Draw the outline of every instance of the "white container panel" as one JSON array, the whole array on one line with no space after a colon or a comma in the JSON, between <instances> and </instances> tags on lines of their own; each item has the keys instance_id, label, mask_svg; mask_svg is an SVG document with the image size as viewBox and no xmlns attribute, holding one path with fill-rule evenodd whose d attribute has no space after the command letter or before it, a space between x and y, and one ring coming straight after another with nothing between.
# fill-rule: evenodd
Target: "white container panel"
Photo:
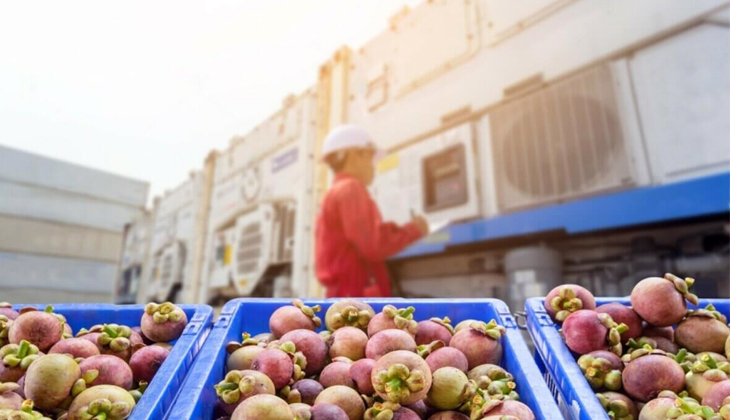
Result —
<instances>
[{"instance_id":1,"label":"white container panel","mask_svg":"<svg viewBox=\"0 0 730 420\"><path fill-rule=\"evenodd\" d=\"M123 239L121 233L75 226L0 215L0 251L26 253L58 257L77 258L114 263L118 262L121 253Z\"/></svg>"},{"instance_id":2,"label":"white container panel","mask_svg":"<svg viewBox=\"0 0 730 420\"><path fill-rule=\"evenodd\" d=\"M80 294L91 293L103 293L111 295L118 267L116 263L109 263L97 262L79 259L57 258L17 253L0 252L0 288L35 289L47 289L65 291L73 291Z\"/></svg>"},{"instance_id":3,"label":"white container panel","mask_svg":"<svg viewBox=\"0 0 730 420\"><path fill-rule=\"evenodd\" d=\"M730 170L730 29L724 25L704 24L636 53L630 63L642 125L649 154L652 173L657 182L666 183Z\"/></svg>"},{"instance_id":4,"label":"white container panel","mask_svg":"<svg viewBox=\"0 0 730 420\"><path fill-rule=\"evenodd\" d=\"M152 229L152 221L151 216L147 211L141 216L132 222L124 238L122 259L119 266L123 270L133 265L139 265L146 266L148 258L150 236Z\"/></svg>"},{"instance_id":5,"label":"white container panel","mask_svg":"<svg viewBox=\"0 0 730 420\"><path fill-rule=\"evenodd\" d=\"M0 287L0 294L4 300L16 304L35 303L46 304L50 302L57 303L104 303L111 302L111 296L107 293L95 293L87 292L83 293L62 291L58 290L43 288L24 289Z\"/></svg>"},{"instance_id":6,"label":"white container panel","mask_svg":"<svg viewBox=\"0 0 730 420\"><path fill-rule=\"evenodd\" d=\"M670 8L662 0L649 0L638 2L627 0L617 0L611 2L589 1L574 1L537 23L517 32L502 42L490 44L495 35L489 32L488 17L482 20L484 38L481 49L469 60L440 74L440 76L400 97L389 94L386 102L373 109L368 99L370 77L381 66L388 67L387 84L391 88L399 83L394 77L401 71L393 67L398 53L395 47L388 49L384 39L392 37L391 45L398 45L397 34L386 32L373 39L373 47L391 55L385 57L369 53L370 43L364 46L361 53L353 54L353 65L349 77L349 93L353 96L348 103L349 122L367 128L380 147L393 149L408 141L440 129L449 116L459 111L467 113L494 105L505 99L505 90L532 78L544 81L552 81L580 68L600 62L617 53L639 48L641 44L679 30L721 6L730 4L727 0L709 0L690 2L672 2ZM619 23L614 16L623 16Z\"/></svg>"},{"instance_id":7,"label":"white container panel","mask_svg":"<svg viewBox=\"0 0 730 420\"><path fill-rule=\"evenodd\" d=\"M142 207L146 204L149 184L145 182L123 177L105 172L5 147L0 146L0 179L9 180L25 184L31 184L90 196L134 206Z\"/></svg>"},{"instance_id":8,"label":"white container panel","mask_svg":"<svg viewBox=\"0 0 730 420\"><path fill-rule=\"evenodd\" d=\"M26 217L109 230L119 232L123 230L124 225L138 216L142 212L141 207L134 207L56 190L52 190L14 183L0 180L0 213L20 217Z\"/></svg>"},{"instance_id":9,"label":"white container panel","mask_svg":"<svg viewBox=\"0 0 730 420\"><path fill-rule=\"evenodd\" d=\"M474 160L475 152L472 140L472 128L470 124L465 124L413 145L388 156L379 163L377 175L372 186L373 196L379 207L384 220L406 223L411 219L411 210L422 215L432 224L470 219L479 216L480 204L476 187L477 177ZM463 147L465 174L464 184L458 187L466 189L466 201L460 204L434 210L426 208L424 196L424 174L423 165L424 159L451 148L455 146Z\"/></svg>"}]
</instances>

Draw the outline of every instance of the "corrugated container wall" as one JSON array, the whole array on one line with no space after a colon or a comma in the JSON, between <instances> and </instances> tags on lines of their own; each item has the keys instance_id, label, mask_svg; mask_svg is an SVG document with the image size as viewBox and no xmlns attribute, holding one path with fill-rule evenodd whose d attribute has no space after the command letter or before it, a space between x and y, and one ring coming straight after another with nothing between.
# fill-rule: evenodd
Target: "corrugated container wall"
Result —
<instances>
[{"instance_id":1,"label":"corrugated container wall","mask_svg":"<svg viewBox=\"0 0 730 420\"><path fill-rule=\"evenodd\" d=\"M111 300L112 291L122 251L124 225L140 215L146 204L149 187L148 183L5 147L0 145L0 300L16 303L39 302L107 302Z\"/></svg>"}]
</instances>

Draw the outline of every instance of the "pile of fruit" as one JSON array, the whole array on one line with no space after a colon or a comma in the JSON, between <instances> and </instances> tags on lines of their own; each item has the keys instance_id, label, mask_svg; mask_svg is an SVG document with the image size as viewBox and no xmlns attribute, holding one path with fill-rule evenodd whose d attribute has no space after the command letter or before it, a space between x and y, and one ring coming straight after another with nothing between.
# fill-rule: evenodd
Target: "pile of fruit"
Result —
<instances>
[{"instance_id":1,"label":"pile of fruit","mask_svg":"<svg viewBox=\"0 0 730 420\"><path fill-rule=\"evenodd\" d=\"M620 420L708 419L717 420L730 420L730 329L727 318L710 305L700 309L687 310L687 302L698 305L698 297L688 291L694 280L690 278L682 279L669 273L662 277L645 278L635 286L631 294L631 307L614 302L596 307L594 296L586 289L577 285L562 285L552 290L545 299L545 309L557 324L561 324L561 333L567 347L577 355L577 363L611 419Z\"/></svg>"},{"instance_id":2,"label":"pile of fruit","mask_svg":"<svg viewBox=\"0 0 730 420\"><path fill-rule=\"evenodd\" d=\"M130 416L141 395L169 354L170 343L181 335L187 323L187 317L181 309L168 302L162 304L148 303L139 325L133 327L115 324L96 325L89 329L81 329L75 334L63 315L54 313L52 306L41 312L28 306L17 312L7 303L0 304L0 420L123 420Z\"/></svg>"},{"instance_id":3,"label":"pile of fruit","mask_svg":"<svg viewBox=\"0 0 730 420\"><path fill-rule=\"evenodd\" d=\"M499 420L531 420L535 418L529 407L520 402L512 375L499 366L502 360L502 336L506 330L494 321L464 320L453 328L449 318L415 321L413 307L399 308L387 304L378 315L368 303L345 298L332 304L325 316L326 330L316 333L323 323L316 314L321 308L307 306L295 299L292 305L278 308L269 319L270 332L252 336L244 333L242 342L228 343L225 379L215 386L220 416L234 420L392 420L463 420L476 419Z\"/></svg>"}]
</instances>

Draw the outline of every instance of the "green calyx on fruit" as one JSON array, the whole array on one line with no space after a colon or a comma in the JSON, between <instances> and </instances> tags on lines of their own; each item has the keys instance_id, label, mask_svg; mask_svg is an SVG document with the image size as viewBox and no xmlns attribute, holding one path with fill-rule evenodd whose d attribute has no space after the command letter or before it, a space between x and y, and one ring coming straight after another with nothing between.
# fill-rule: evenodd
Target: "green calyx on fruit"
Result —
<instances>
[{"instance_id":1,"label":"green calyx on fruit","mask_svg":"<svg viewBox=\"0 0 730 420\"><path fill-rule=\"evenodd\" d=\"M474 381L477 387L488 394L491 398L498 399L506 399L519 400L519 395L515 392L516 386L513 376L498 365L479 365L468 372L468 378Z\"/></svg>"},{"instance_id":2,"label":"green calyx on fruit","mask_svg":"<svg viewBox=\"0 0 730 420\"><path fill-rule=\"evenodd\" d=\"M228 354L231 354L237 350L243 347L248 346L256 346L260 345L259 341L251 337L250 333L244 332L242 336L242 342L238 342L232 341L226 344L226 350Z\"/></svg>"},{"instance_id":3,"label":"green calyx on fruit","mask_svg":"<svg viewBox=\"0 0 730 420\"><path fill-rule=\"evenodd\" d=\"M168 322L176 323L183 319L183 313L172 302L165 302L161 304L150 302L145 307L145 313L153 317L153 321L157 324L162 324Z\"/></svg>"},{"instance_id":4,"label":"green calyx on fruit","mask_svg":"<svg viewBox=\"0 0 730 420\"><path fill-rule=\"evenodd\" d=\"M599 320L609 331L607 338L609 346L609 350L618 356L622 356L621 334L629 330L628 326L624 323L618 324L613 320L609 314L605 313L599 313L597 316Z\"/></svg>"},{"instance_id":5,"label":"green calyx on fruit","mask_svg":"<svg viewBox=\"0 0 730 420\"><path fill-rule=\"evenodd\" d=\"M67 322L65 316L52 312L54 311L54 307L52 305L48 305L44 310L45 312L50 314L57 318L62 325L62 328ZM64 339L73 337L72 336L72 334L68 333L64 327L63 331L62 336Z\"/></svg>"},{"instance_id":6,"label":"green calyx on fruit","mask_svg":"<svg viewBox=\"0 0 730 420\"><path fill-rule=\"evenodd\" d=\"M519 394L515 391L516 387L513 376L508 372L502 368L496 365L481 365L476 367L468 372L468 378L474 381L477 387L488 394L491 399L513 400L519 400Z\"/></svg>"},{"instance_id":7,"label":"green calyx on fruit","mask_svg":"<svg viewBox=\"0 0 730 420\"><path fill-rule=\"evenodd\" d=\"M8 317L4 315L0 315L0 346L4 346L4 345L8 344L8 338L10 326L12 325L12 321L10 321Z\"/></svg>"},{"instance_id":8,"label":"green calyx on fruit","mask_svg":"<svg viewBox=\"0 0 730 420\"><path fill-rule=\"evenodd\" d=\"M727 323L727 318L723 314L716 310L716 308L711 303L704 308L697 309L693 310L688 310L687 317L700 316L715 319L723 323Z\"/></svg>"},{"instance_id":9,"label":"green calyx on fruit","mask_svg":"<svg viewBox=\"0 0 730 420\"><path fill-rule=\"evenodd\" d=\"M333 314L331 322L332 325L327 326L332 330L347 326L351 326L361 328L366 328L372 316L371 312L364 310L359 310L354 306L347 305L337 313Z\"/></svg>"},{"instance_id":10,"label":"green calyx on fruit","mask_svg":"<svg viewBox=\"0 0 730 420\"><path fill-rule=\"evenodd\" d=\"M483 390L486 390L491 399L510 400L519 400L519 394L515 391L516 387L516 383L511 379L507 378L492 380L485 376L482 376L475 380L477 387ZM485 379L490 381L487 385Z\"/></svg>"},{"instance_id":11,"label":"green calyx on fruit","mask_svg":"<svg viewBox=\"0 0 730 420\"><path fill-rule=\"evenodd\" d=\"M102 346L107 347L116 352L124 351L130 348L131 344L130 338L133 332L130 327L116 324L103 324L105 325L92 327L91 332L99 332L100 334L97 339L97 343Z\"/></svg>"},{"instance_id":12,"label":"green calyx on fruit","mask_svg":"<svg viewBox=\"0 0 730 420\"><path fill-rule=\"evenodd\" d=\"M695 357L690 353L685 350L687 349L681 349L676 355L657 349L653 349L650 345L647 344L622 356L621 358L624 363L628 363L646 355L659 355L671 358L672 359L685 369L686 368L685 373L689 371L691 364L686 359Z\"/></svg>"},{"instance_id":13,"label":"green calyx on fruit","mask_svg":"<svg viewBox=\"0 0 730 420\"><path fill-rule=\"evenodd\" d=\"M245 375L241 373L243 372L234 370L227 373L223 381L214 386L216 393L225 404L235 404L243 397L249 396L255 391L256 381L255 376Z\"/></svg>"},{"instance_id":14,"label":"green calyx on fruit","mask_svg":"<svg viewBox=\"0 0 730 420\"><path fill-rule=\"evenodd\" d=\"M363 394L359 395L361 396L362 400L365 405L366 409L371 407L376 403L381 403L385 401L380 397L377 394L372 396Z\"/></svg>"},{"instance_id":15,"label":"green calyx on fruit","mask_svg":"<svg viewBox=\"0 0 730 420\"><path fill-rule=\"evenodd\" d=\"M552 299L550 303L551 308L556 312L556 320L563 322L570 314L583 308L583 304L582 300L578 298L576 292L570 287L561 287L557 296Z\"/></svg>"},{"instance_id":16,"label":"green calyx on fruit","mask_svg":"<svg viewBox=\"0 0 730 420\"><path fill-rule=\"evenodd\" d=\"M499 340L506 332L505 328L502 326L497 324L496 320L492 320L487 323L480 321L473 322L469 325L471 329L480 333L486 336L495 340Z\"/></svg>"},{"instance_id":17,"label":"green calyx on fruit","mask_svg":"<svg viewBox=\"0 0 730 420\"><path fill-rule=\"evenodd\" d=\"M81 378L76 381L73 386L70 394L74 397L78 396L81 392L85 391L90 383L94 381L99 375L99 370L93 369L84 373Z\"/></svg>"},{"instance_id":18,"label":"green calyx on fruit","mask_svg":"<svg viewBox=\"0 0 730 420\"><path fill-rule=\"evenodd\" d=\"M454 328L451 324L451 321L449 317L444 317L443 319L435 317L428 319L432 322L434 322L446 328L450 331L452 335L455 333Z\"/></svg>"},{"instance_id":19,"label":"green calyx on fruit","mask_svg":"<svg viewBox=\"0 0 730 420\"><path fill-rule=\"evenodd\" d=\"M689 288L694 284L695 280L692 278L687 277L684 280L670 273L666 273L664 277L667 281L671 281L675 286L676 290L684 296L687 301L695 305L699 305L699 299L696 295L689 292Z\"/></svg>"},{"instance_id":20,"label":"green calyx on fruit","mask_svg":"<svg viewBox=\"0 0 730 420\"><path fill-rule=\"evenodd\" d=\"M421 357L425 359L429 355L439 349L445 347L445 342L437 340L427 344L417 346L416 351Z\"/></svg>"},{"instance_id":21,"label":"green calyx on fruit","mask_svg":"<svg viewBox=\"0 0 730 420\"><path fill-rule=\"evenodd\" d=\"M21 420L51 420L50 418L45 416L39 412L34 410L34 405L32 400L29 399L22 402L20 410L6 409L0 409L0 419Z\"/></svg>"},{"instance_id":22,"label":"green calyx on fruit","mask_svg":"<svg viewBox=\"0 0 730 420\"><path fill-rule=\"evenodd\" d=\"M611 420L635 420L631 413L630 407L628 405L625 401L617 400L613 400L609 399L606 395L599 393L596 396L608 415Z\"/></svg>"},{"instance_id":23,"label":"green calyx on fruit","mask_svg":"<svg viewBox=\"0 0 730 420\"><path fill-rule=\"evenodd\" d=\"M714 357L707 353L699 355L696 359L691 365L691 371L695 373L701 373L705 374L708 372L715 371L722 372L727 375L730 375L730 362L720 362L716 361ZM716 373L712 375L717 375Z\"/></svg>"},{"instance_id":24,"label":"green calyx on fruit","mask_svg":"<svg viewBox=\"0 0 730 420\"><path fill-rule=\"evenodd\" d=\"M296 299L292 301L292 305L300 309L304 315L310 318L313 322L317 328L321 327L322 323L321 319L315 314L321 311L321 306L317 305L310 307L304 304L302 300Z\"/></svg>"},{"instance_id":25,"label":"green calyx on fruit","mask_svg":"<svg viewBox=\"0 0 730 420\"><path fill-rule=\"evenodd\" d=\"M605 388L612 391L620 390L622 384L621 373L619 370L613 368L612 363L607 359L599 357L595 358L587 354L580 357L577 362L586 379L594 390L599 390Z\"/></svg>"},{"instance_id":26,"label":"green calyx on fruit","mask_svg":"<svg viewBox=\"0 0 730 420\"><path fill-rule=\"evenodd\" d=\"M135 402L139 401L146 390L148 386L148 382L144 381L140 381L137 389L131 390L129 391L130 395L134 398Z\"/></svg>"},{"instance_id":27,"label":"green calyx on fruit","mask_svg":"<svg viewBox=\"0 0 730 420\"><path fill-rule=\"evenodd\" d=\"M121 401L113 402L106 398L97 398L89 403L89 404L80 408L77 414L78 417L85 420L119 420L127 418L130 415L132 408L127 402Z\"/></svg>"},{"instance_id":28,"label":"green calyx on fruit","mask_svg":"<svg viewBox=\"0 0 730 420\"><path fill-rule=\"evenodd\" d=\"M665 416L670 419L693 419L697 418L709 420L721 420L716 414L712 408L707 406L703 406L696 400L687 396L685 391L678 396L670 391L664 391L659 394L659 398L670 398L674 397L674 406L669 408L666 413Z\"/></svg>"},{"instance_id":29,"label":"green calyx on fruit","mask_svg":"<svg viewBox=\"0 0 730 420\"><path fill-rule=\"evenodd\" d=\"M503 403L503 401L499 399L493 399L481 389L477 388L475 393L465 410L467 407L470 414L470 420L479 420L486 416L489 412Z\"/></svg>"},{"instance_id":30,"label":"green calyx on fruit","mask_svg":"<svg viewBox=\"0 0 730 420\"><path fill-rule=\"evenodd\" d=\"M332 336L332 332L328 330L324 330L318 333L321 338L326 342L329 342L330 337Z\"/></svg>"},{"instance_id":31,"label":"green calyx on fruit","mask_svg":"<svg viewBox=\"0 0 730 420\"><path fill-rule=\"evenodd\" d=\"M300 403L302 402L301 394L297 389L293 389L288 385L284 387L279 391L279 396L289 404Z\"/></svg>"},{"instance_id":32,"label":"green calyx on fruit","mask_svg":"<svg viewBox=\"0 0 730 420\"><path fill-rule=\"evenodd\" d=\"M399 403L409 397L412 392L418 392L424 389L425 385L425 377L423 372L419 370L411 370L404 364L397 363L392 365L386 370L382 370L378 372L373 383L374 389L380 393L386 394L389 401Z\"/></svg>"},{"instance_id":33,"label":"green calyx on fruit","mask_svg":"<svg viewBox=\"0 0 730 420\"><path fill-rule=\"evenodd\" d=\"M394 417L394 413L401 408L400 404L389 401L383 402L374 402L371 407L366 410L364 416L364 420L390 420Z\"/></svg>"},{"instance_id":34,"label":"green calyx on fruit","mask_svg":"<svg viewBox=\"0 0 730 420\"><path fill-rule=\"evenodd\" d=\"M273 346L286 353L291 357L294 364L294 372L292 378L294 382L305 377L305 371L307 364L306 358L301 351L297 351L296 346L293 342L287 341L279 344Z\"/></svg>"},{"instance_id":35,"label":"green calyx on fruit","mask_svg":"<svg viewBox=\"0 0 730 420\"><path fill-rule=\"evenodd\" d=\"M382 311L385 315L392 319L398 329L405 330L412 334L417 333L418 323L413 318L413 314L416 310L412 305L406 308L398 309L392 305L386 305Z\"/></svg>"},{"instance_id":36,"label":"green calyx on fruit","mask_svg":"<svg viewBox=\"0 0 730 420\"><path fill-rule=\"evenodd\" d=\"M0 356L4 365L12 368L19 367L23 370L26 370L32 362L39 358L39 348L26 340L22 340L19 344L7 344L0 349Z\"/></svg>"}]
</instances>

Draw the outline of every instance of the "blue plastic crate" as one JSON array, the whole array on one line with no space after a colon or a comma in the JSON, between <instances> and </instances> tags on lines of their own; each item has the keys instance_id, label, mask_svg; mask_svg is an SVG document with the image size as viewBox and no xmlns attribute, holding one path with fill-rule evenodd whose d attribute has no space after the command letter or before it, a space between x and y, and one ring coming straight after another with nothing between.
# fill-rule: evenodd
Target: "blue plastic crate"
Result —
<instances>
[{"instance_id":1,"label":"blue plastic crate","mask_svg":"<svg viewBox=\"0 0 730 420\"><path fill-rule=\"evenodd\" d=\"M594 392L584 377L577 364L574 356L564 343L558 331L559 327L552 320L544 308L544 298L529 298L526 303L528 330L535 345L536 353L535 357L562 412L567 419L580 420L610 420L595 396ZM720 312L730 317L730 299L701 299L698 307L703 307L712 303ZM597 305L615 302L630 306L630 298L596 298ZM693 305L688 306L692 309L697 308Z\"/></svg>"},{"instance_id":2,"label":"blue plastic crate","mask_svg":"<svg viewBox=\"0 0 730 420\"><path fill-rule=\"evenodd\" d=\"M187 315L188 323L180 338L173 342L174 346L135 408L128 420L155 420L162 419L174 401L195 358L201 349L211 329L213 312L211 307L206 305L178 305ZM144 305L82 304L53 304L54 312L64 315L75 333L82 328L89 328L97 324L113 323L126 325L132 327L139 326L144 310ZM36 304L14 305L15 310L30 306L43 310L47 305Z\"/></svg>"},{"instance_id":3,"label":"blue plastic crate","mask_svg":"<svg viewBox=\"0 0 730 420\"><path fill-rule=\"evenodd\" d=\"M242 332L254 334L269 331L268 322L270 315L279 307L290 304L290 300L272 299L237 299L226 303L202 351L194 364L177 401L169 412L167 419L184 420L212 420L217 398L213 386L224 378L225 371L226 352L225 345L230 341L240 341ZM385 304L416 307L415 318L419 320L447 316L455 323L470 318L487 320L495 319L508 330L503 340L504 354L504 367L514 375L522 401L530 406L539 420L552 420L562 418L549 390L544 382L539 379L541 375L506 304L500 300L490 299L423 299L413 300L391 299L362 299L370 304L378 313ZM322 316L335 300L309 300L305 303L322 305Z\"/></svg>"}]
</instances>

